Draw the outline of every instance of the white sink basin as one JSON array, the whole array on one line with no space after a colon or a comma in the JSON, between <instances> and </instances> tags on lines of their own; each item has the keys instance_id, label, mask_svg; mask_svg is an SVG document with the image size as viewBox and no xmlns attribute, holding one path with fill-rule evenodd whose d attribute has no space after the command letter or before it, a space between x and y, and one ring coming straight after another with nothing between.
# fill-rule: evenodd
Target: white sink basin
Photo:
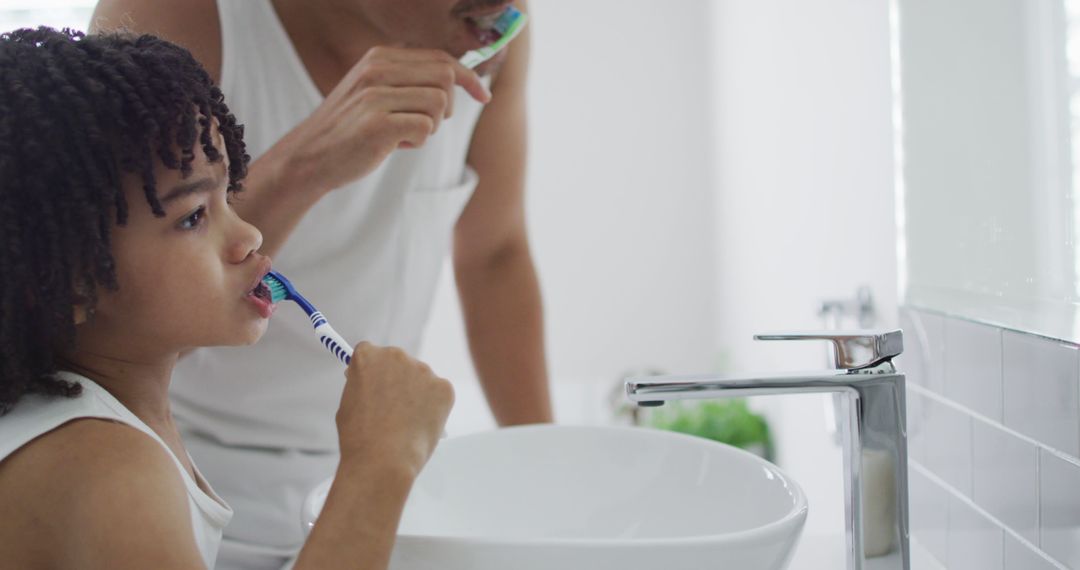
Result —
<instances>
[{"instance_id":1,"label":"white sink basin","mask_svg":"<svg viewBox=\"0 0 1080 570\"><path fill-rule=\"evenodd\" d=\"M799 486L775 466L742 450L699 438L643 428L544 426L516 427L443 440L415 484L403 516L390 570L696 570L715 569L764 570L786 568L807 514L807 501ZM304 513L305 523L315 519L329 488L329 480L312 492Z\"/></svg>"}]
</instances>

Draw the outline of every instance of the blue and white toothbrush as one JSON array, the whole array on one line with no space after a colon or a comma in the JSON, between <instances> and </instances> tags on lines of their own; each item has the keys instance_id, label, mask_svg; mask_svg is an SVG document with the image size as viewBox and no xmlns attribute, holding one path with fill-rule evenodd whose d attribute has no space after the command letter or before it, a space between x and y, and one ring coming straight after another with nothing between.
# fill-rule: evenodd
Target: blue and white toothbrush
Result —
<instances>
[{"instance_id":1,"label":"blue and white toothbrush","mask_svg":"<svg viewBox=\"0 0 1080 570\"><path fill-rule=\"evenodd\" d=\"M319 311L297 291L290 281L276 271L271 271L261 280L269 288L271 295L271 302L275 303L285 300L291 300L301 307L309 317L320 342L337 358L346 365L350 363L353 352L351 345L343 339L340 334L336 332L320 311Z\"/></svg>"},{"instance_id":2,"label":"blue and white toothbrush","mask_svg":"<svg viewBox=\"0 0 1080 570\"><path fill-rule=\"evenodd\" d=\"M321 342L333 355L346 365L350 364L353 353L351 346L333 328L322 314L296 290L289 280L276 271L271 271L261 280L270 291L271 303L275 304L283 300L292 300L306 312ZM443 439L447 438L447 433L444 429L441 435Z\"/></svg>"}]
</instances>

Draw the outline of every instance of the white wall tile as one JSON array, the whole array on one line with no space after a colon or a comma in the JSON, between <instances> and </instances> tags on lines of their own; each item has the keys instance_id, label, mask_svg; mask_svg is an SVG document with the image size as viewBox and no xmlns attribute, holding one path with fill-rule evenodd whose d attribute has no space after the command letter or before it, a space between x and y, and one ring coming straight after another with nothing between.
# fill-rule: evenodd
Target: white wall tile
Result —
<instances>
[{"instance_id":1,"label":"white wall tile","mask_svg":"<svg viewBox=\"0 0 1080 570\"><path fill-rule=\"evenodd\" d=\"M970 497L972 493L971 481L972 477L972 419L970 415L931 399L925 397L925 423L927 435L924 442L925 466L931 471L962 493Z\"/></svg>"},{"instance_id":2,"label":"white wall tile","mask_svg":"<svg viewBox=\"0 0 1080 570\"><path fill-rule=\"evenodd\" d=\"M1041 548L1049 555L1070 568L1080 568L1080 464L1065 460L1045 450L1041 450L1039 468L1040 480Z\"/></svg>"},{"instance_id":3,"label":"white wall tile","mask_svg":"<svg viewBox=\"0 0 1080 570\"><path fill-rule=\"evenodd\" d=\"M927 397L909 388L905 400L907 404L907 457L925 465L927 464L927 439L934 435L927 431L931 428L927 423Z\"/></svg>"},{"instance_id":4,"label":"white wall tile","mask_svg":"<svg viewBox=\"0 0 1080 570\"><path fill-rule=\"evenodd\" d=\"M1002 393L1001 344L1001 329L958 319L945 319L946 348L944 358L945 376L944 380L945 394L951 399L983 415L1000 422L1003 416Z\"/></svg>"},{"instance_id":5,"label":"white wall tile","mask_svg":"<svg viewBox=\"0 0 1080 570\"><path fill-rule=\"evenodd\" d=\"M1047 559L1043 554L1022 543L1007 532L1004 537L1004 570L1061 570L1061 567Z\"/></svg>"},{"instance_id":6,"label":"white wall tile","mask_svg":"<svg viewBox=\"0 0 1080 570\"><path fill-rule=\"evenodd\" d=\"M1003 530L988 519L954 496L949 502L948 545L947 567L951 570L1003 570Z\"/></svg>"},{"instance_id":7,"label":"white wall tile","mask_svg":"<svg viewBox=\"0 0 1080 570\"><path fill-rule=\"evenodd\" d=\"M917 470L911 469L909 473L909 503L911 527L911 534L927 552L939 561L943 562L947 559L948 513L949 493Z\"/></svg>"},{"instance_id":8,"label":"white wall tile","mask_svg":"<svg viewBox=\"0 0 1080 570\"><path fill-rule=\"evenodd\" d=\"M1045 338L1008 331L1003 331L1004 424L1050 447L1080 458L1080 353L1076 346Z\"/></svg>"},{"instance_id":9,"label":"white wall tile","mask_svg":"<svg viewBox=\"0 0 1080 570\"><path fill-rule=\"evenodd\" d=\"M910 458L924 465L926 461L926 440L934 434L928 433L927 416L927 398L921 394L913 391L909 388L906 394L906 419L908 439L908 454Z\"/></svg>"},{"instance_id":10,"label":"white wall tile","mask_svg":"<svg viewBox=\"0 0 1080 570\"><path fill-rule=\"evenodd\" d=\"M898 365L916 388L908 392L909 451L913 462L932 473L965 497L958 497L914 468L910 477L912 536L932 555L944 561L950 570L1080 570L1080 453L1080 349L1071 344L906 308L901 317L907 352ZM942 394L949 402L941 402L934 394ZM974 509L964 498L979 506ZM962 408L976 412L976 418Z\"/></svg>"},{"instance_id":11,"label":"white wall tile","mask_svg":"<svg viewBox=\"0 0 1080 570\"><path fill-rule=\"evenodd\" d=\"M1038 448L1033 444L979 419L973 419L973 501L986 511L1033 543L1038 541L1038 495L1037 458Z\"/></svg>"},{"instance_id":12,"label":"white wall tile","mask_svg":"<svg viewBox=\"0 0 1080 570\"><path fill-rule=\"evenodd\" d=\"M895 361L899 370L904 373L908 381L920 385L940 394L944 392L943 380L944 368L943 364L945 345L944 327L945 319L942 315L905 307L900 312L900 325L903 330L904 340L904 353Z\"/></svg>"}]
</instances>

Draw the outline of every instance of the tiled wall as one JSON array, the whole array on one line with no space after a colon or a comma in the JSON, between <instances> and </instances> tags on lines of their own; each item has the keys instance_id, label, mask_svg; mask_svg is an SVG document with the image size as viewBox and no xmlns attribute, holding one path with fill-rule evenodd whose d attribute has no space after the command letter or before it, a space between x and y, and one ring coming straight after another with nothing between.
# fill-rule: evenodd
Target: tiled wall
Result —
<instances>
[{"instance_id":1,"label":"tiled wall","mask_svg":"<svg viewBox=\"0 0 1080 570\"><path fill-rule=\"evenodd\" d=\"M910 470L911 523L913 540L950 570L1080 570L1080 352L1077 345L982 324L908 306L900 311L906 351L896 364L907 375Z\"/></svg>"}]
</instances>

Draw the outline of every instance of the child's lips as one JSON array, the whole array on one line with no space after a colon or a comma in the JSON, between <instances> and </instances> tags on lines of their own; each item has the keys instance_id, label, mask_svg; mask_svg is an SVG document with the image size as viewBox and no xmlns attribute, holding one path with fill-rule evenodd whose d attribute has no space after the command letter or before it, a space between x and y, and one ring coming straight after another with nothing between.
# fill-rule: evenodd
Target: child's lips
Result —
<instances>
[{"instance_id":1,"label":"child's lips","mask_svg":"<svg viewBox=\"0 0 1080 570\"><path fill-rule=\"evenodd\" d=\"M273 266L269 257L264 257L258 262L258 266L254 277L245 291L245 295L249 295L256 290L259 286L263 284L263 280L270 271Z\"/></svg>"},{"instance_id":2,"label":"child's lips","mask_svg":"<svg viewBox=\"0 0 1080 570\"><path fill-rule=\"evenodd\" d=\"M263 318L269 318L273 313L275 306L272 302L272 296L269 287L263 282L263 278L268 274L272 266L271 261L268 257L263 257L259 262L255 280L245 293L245 299L252 303Z\"/></svg>"},{"instance_id":3,"label":"child's lips","mask_svg":"<svg viewBox=\"0 0 1080 570\"><path fill-rule=\"evenodd\" d=\"M250 302L251 302L262 318L270 318L276 307L270 300L269 296L260 296L252 292L245 297Z\"/></svg>"},{"instance_id":4,"label":"child's lips","mask_svg":"<svg viewBox=\"0 0 1080 570\"><path fill-rule=\"evenodd\" d=\"M272 294L270 289L268 285L264 282L260 280L257 286L252 290L250 294L258 298L266 300L272 303Z\"/></svg>"}]
</instances>

